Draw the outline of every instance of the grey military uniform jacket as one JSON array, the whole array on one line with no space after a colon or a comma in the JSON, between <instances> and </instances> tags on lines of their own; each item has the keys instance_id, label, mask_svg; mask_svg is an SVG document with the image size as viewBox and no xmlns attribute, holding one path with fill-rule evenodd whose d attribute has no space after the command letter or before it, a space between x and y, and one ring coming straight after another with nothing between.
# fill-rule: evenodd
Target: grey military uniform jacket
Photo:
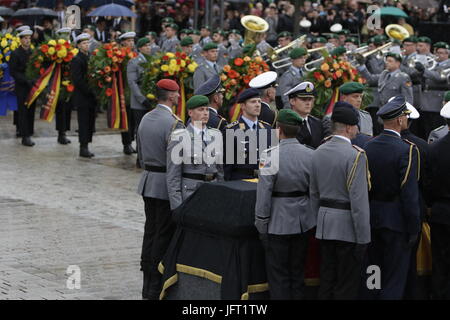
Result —
<instances>
[{"instance_id":1,"label":"grey military uniform jacket","mask_svg":"<svg viewBox=\"0 0 450 320\"><path fill-rule=\"evenodd\" d=\"M174 153L180 154L179 162L172 161L172 157L168 156L167 176L167 184L171 208L173 210L180 206L200 185L205 181L183 177L184 173L192 174L211 175L216 174L216 178L211 181L224 181L224 175L222 161L223 156L222 135L220 131L215 129L205 129L205 136L203 142L200 135L196 133L192 125L188 125L186 129L180 129L176 130L172 133L168 149L168 155ZM191 147L184 148L179 152L180 148L184 141ZM210 160L205 161L208 156ZM198 143L196 148L194 143ZM217 142L217 148L215 147Z\"/></svg>"},{"instance_id":2,"label":"grey military uniform jacket","mask_svg":"<svg viewBox=\"0 0 450 320\"><path fill-rule=\"evenodd\" d=\"M217 63L222 66L226 65L228 62L228 50L221 42L218 46L218 59Z\"/></svg>"},{"instance_id":3,"label":"grey military uniform jacket","mask_svg":"<svg viewBox=\"0 0 450 320\"><path fill-rule=\"evenodd\" d=\"M95 39L93 38L92 37L89 41L89 45L88 49L89 53L92 53L96 49L101 46L101 43Z\"/></svg>"},{"instance_id":4,"label":"grey military uniform jacket","mask_svg":"<svg viewBox=\"0 0 450 320\"><path fill-rule=\"evenodd\" d=\"M205 58L203 57L201 53L202 53L202 47L198 43L193 45L193 49L192 52L191 57L196 63L200 65L200 64L204 62Z\"/></svg>"},{"instance_id":5,"label":"grey military uniform jacket","mask_svg":"<svg viewBox=\"0 0 450 320\"><path fill-rule=\"evenodd\" d=\"M308 195L293 197L274 197L272 192L292 192L299 191L308 193L310 178L310 174L312 162L313 150L299 143L296 138L280 140L279 145L268 149L264 151L261 157L260 164L259 179L257 187L257 199L255 209L255 225L260 233L267 233L279 235L300 234L312 229L316 224L316 215L312 212Z\"/></svg>"},{"instance_id":6,"label":"grey military uniform jacket","mask_svg":"<svg viewBox=\"0 0 450 320\"><path fill-rule=\"evenodd\" d=\"M386 104L390 98L394 96L401 95L405 96L406 101L413 105L414 105L413 96L412 83L410 77L399 69L395 71L389 77L390 71L384 70L380 75L376 75L369 73L366 66L358 67L358 69L364 78L366 78L369 82L374 84L377 83L378 87L378 91L380 99L380 107Z\"/></svg>"},{"instance_id":7,"label":"grey military uniform jacket","mask_svg":"<svg viewBox=\"0 0 450 320\"><path fill-rule=\"evenodd\" d=\"M234 59L242 55L243 53L243 49L238 43L230 45L227 49L228 51L228 58L230 59Z\"/></svg>"},{"instance_id":8,"label":"grey military uniform jacket","mask_svg":"<svg viewBox=\"0 0 450 320\"><path fill-rule=\"evenodd\" d=\"M423 102L421 106L421 111L435 112L439 112L441 110L445 91L449 89L449 86L445 77L443 80L440 76L440 71L445 69L450 68L450 59L445 60L445 61L438 63L434 70L431 71L427 69L425 69L423 76L425 79L425 84L424 89L422 94L423 98Z\"/></svg>"},{"instance_id":9,"label":"grey military uniform jacket","mask_svg":"<svg viewBox=\"0 0 450 320\"><path fill-rule=\"evenodd\" d=\"M161 52L161 50L160 46L156 45L158 44L153 43L151 46L151 55L154 55L160 52Z\"/></svg>"},{"instance_id":10,"label":"grey military uniform jacket","mask_svg":"<svg viewBox=\"0 0 450 320\"><path fill-rule=\"evenodd\" d=\"M366 62L366 66L370 73L375 74L381 74L385 68L385 66L384 59L380 59L374 56L369 56L367 61ZM377 89L378 87L377 83L372 83L372 85L371 86L369 82L369 85L371 89L373 100L368 107L373 107L378 108L380 104L379 99L379 94Z\"/></svg>"},{"instance_id":11,"label":"grey military uniform jacket","mask_svg":"<svg viewBox=\"0 0 450 320\"><path fill-rule=\"evenodd\" d=\"M204 61L201 65L198 66L194 73L193 77L194 87L194 91L196 90L208 80L213 76L216 75L220 74L220 72L222 68L222 66L217 63L216 62L217 72L208 62Z\"/></svg>"},{"instance_id":12,"label":"grey military uniform jacket","mask_svg":"<svg viewBox=\"0 0 450 320\"><path fill-rule=\"evenodd\" d=\"M264 40L262 40L256 47L259 52L261 55L262 56L266 54L270 47L271 48L272 48L271 45Z\"/></svg>"},{"instance_id":13,"label":"grey military uniform jacket","mask_svg":"<svg viewBox=\"0 0 450 320\"><path fill-rule=\"evenodd\" d=\"M140 64L147 62L145 57L142 53L138 53L140 54L135 58L128 61L127 68L127 79L131 94L130 97L130 101L131 109L140 110L145 110L148 109L141 104L147 99L142 93L140 87L140 83L142 76L144 72L144 68Z\"/></svg>"},{"instance_id":14,"label":"grey military uniform jacket","mask_svg":"<svg viewBox=\"0 0 450 320\"><path fill-rule=\"evenodd\" d=\"M166 52L170 52L175 53L178 46L180 42L178 38L176 37L172 37L171 39L167 39L163 42L161 47L161 51Z\"/></svg>"},{"instance_id":15,"label":"grey military uniform jacket","mask_svg":"<svg viewBox=\"0 0 450 320\"><path fill-rule=\"evenodd\" d=\"M371 116L367 111L358 109L359 119L358 125L359 129L359 132L366 135L373 136L373 124ZM322 121L324 130L324 136L327 137L331 135L332 134L331 127L331 114L323 117Z\"/></svg>"},{"instance_id":16,"label":"grey military uniform jacket","mask_svg":"<svg viewBox=\"0 0 450 320\"><path fill-rule=\"evenodd\" d=\"M416 55L416 53L415 53L403 58L400 68L402 72L404 72L409 75L412 81L413 85L413 95L414 105L417 109L421 109L422 101L423 103L422 92L422 75L419 71L414 68L409 67L408 63L410 59L414 59Z\"/></svg>"},{"instance_id":17,"label":"grey military uniform jacket","mask_svg":"<svg viewBox=\"0 0 450 320\"><path fill-rule=\"evenodd\" d=\"M283 108L287 109L291 109L288 96L283 95L302 81L303 75L303 71L298 72L298 69L292 66L279 78L279 86L277 87L277 91L276 95L281 97L283 104Z\"/></svg>"},{"instance_id":18,"label":"grey military uniform jacket","mask_svg":"<svg viewBox=\"0 0 450 320\"><path fill-rule=\"evenodd\" d=\"M447 135L449 131L449 129L447 125L443 125L431 131L428 138L428 142L429 144L433 143Z\"/></svg>"},{"instance_id":19,"label":"grey military uniform jacket","mask_svg":"<svg viewBox=\"0 0 450 320\"><path fill-rule=\"evenodd\" d=\"M164 106L158 104L156 108L144 116L139 126L137 134L138 152L138 156L142 167L150 166L160 167L167 171L167 160L168 144L171 134L174 130L184 128L183 122L175 115ZM166 172L157 172L145 170L142 174L138 189L138 193L143 196L165 200L169 199L166 181Z\"/></svg>"},{"instance_id":20,"label":"grey military uniform jacket","mask_svg":"<svg viewBox=\"0 0 450 320\"><path fill-rule=\"evenodd\" d=\"M333 136L329 141L321 145L313 154L312 169L310 183L310 198L313 211L317 216L316 238L326 240L336 240L362 244L367 244L371 241L370 224L370 213L368 193L369 189L369 177L366 153L361 149L352 145L347 141L339 137ZM320 199L335 200L350 203L351 210L338 209L320 206Z\"/></svg>"}]
</instances>

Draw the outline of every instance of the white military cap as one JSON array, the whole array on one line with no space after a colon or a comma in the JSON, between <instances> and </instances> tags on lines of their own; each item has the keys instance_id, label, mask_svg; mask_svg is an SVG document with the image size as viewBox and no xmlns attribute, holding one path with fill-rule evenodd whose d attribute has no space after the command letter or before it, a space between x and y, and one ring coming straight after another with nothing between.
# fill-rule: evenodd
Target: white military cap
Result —
<instances>
[{"instance_id":1,"label":"white military cap","mask_svg":"<svg viewBox=\"0 0 450 320\"><path fill-rule=\"evenodd\" d=\"M136 33L134 32L127 32L123 34L118 38L121 40L129 39L130 38L134 38L136 37Z\"/></svg>"},{"instance_id":2,"label":"white military cap","mask_svg":"<svg viewBox=\"0 0 450 320\"><path fill-rule=\"evenodd\" d=\"M418 111L413 105L408 102L406 102L406 105L407 109L409 112L407 115L408 118L414 120L414 119L418 119L420 117L420 113ZM396 96L389 98L388 102L391 102L395 97Z\"/></svg>"},{"instance_id":3,"label":"white military cap","mask_svg":"<svg viewBox=\"0 0 450 320\"><path fill-rule=\"evenodd\" d=\"M446 103L441 110L440 113L441 116L447 119L450 119L450 101Z\"/></svg>"},{"instance_id":4,"label":"white military cap","mask_svg":"<svg viewBox=\"0 0 450 320\"><path fill-rule=\"evenodd\" d=\"M33 31L29 29L28 30L24 30L19 33L18 35L19 37L26 36L31 36L33 33Z\"/></svg>"},{"instance_id":5,"label":"white military cap","mask_svg":"<svg viewBox=\"0 0 450 320\"><path fill-rule=\"evenodd\" d=\"M65 33L69 33L71 32L71 28L67 27L63 27L65 28L61 28L56 31L57 34Z\"/></svg>"},{"instance_id":6,"label":"white military cap","mask_svg":"<svg viewBox=\"0 0 450 320\"><path fill-rule=\"evenodd\" d=\"M259 75L254 78L249 82L249 86L252 88L263 89L267 88L275 83L277 79L277 73L274 71L268 71Z\"/></svg>"},{"instance_id":7,"label":"white military cap","mask_svg":"<svg viewBox=\"0 0 450 320\"><path fill-rule=\"evenodd\" d=\"M89 40L90 39L90 35L87 33L82 33L75 38L76 43L78 43L85 40Z\"/></svg>"},{"instance_id":8,"label":"white military cap","mask_svg":"<svg viewBox=\"0 0 450 320\"><path fill-rule=\"evenodd\" d=\"M316 93L315 88L313 83L307 81L303 82L302 82L296 86L284 93L285 96L295 95L299 97L314 97Z\"/></svg>"},{"instance_id":9,"label":"white military cap","mask_svg":"<svg viewBox=\"0 0 450 320\"><path fill-rule=\"evenodd\" d=\"M30 27L27 25L23 25L15 29L16 32L21 32L25 30L30 30Z\"/></svg>"},{"instance_id":10,"label":"white military cap","mask_svg":"<svg viewBox=\"0 0 450 320\"><path fill-rule=\"evenodd\" d=\"M304 19L302 20L301 20L299 24L301 26L299 27L306 28L310 28L312 24L311 21L307 20L308 19Z\"/></svg>"}]
</instances>

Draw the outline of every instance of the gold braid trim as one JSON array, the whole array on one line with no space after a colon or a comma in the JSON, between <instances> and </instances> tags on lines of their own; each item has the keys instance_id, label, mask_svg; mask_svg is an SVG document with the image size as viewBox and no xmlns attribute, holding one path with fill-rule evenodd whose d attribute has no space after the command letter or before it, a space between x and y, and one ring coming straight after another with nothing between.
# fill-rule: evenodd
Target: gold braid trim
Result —
<instances>
[{"instance_id":1,"label":"gold braid trim","mask_svg":"<svg viewBox=\"0 0 450 320\"><path fill-rule=\"evenodd\" d=\"M363 152L358 152L358 153L354 162L351 169L347 182L347 188L350 189L350 187L354 178L354 177L356 170L359 159L362 153Z\"/></svg>"},{"instance_id":2,"label":"gold braid trim","mask_svg":"<svg viewBox=\"0 0 450 320\"><path fill-rule=\"evenodd\" d=\"M368 187L368 191L372 190L371 189L371 175L370 173L368 159L366 155L366 163L367 177Z\"/></svg>"},{"instance_id":3,"label":"gold braid trim","mask_svg":"<svg viewBox=\"0 0 450 320\"><path fill-rule=\"evenodd\" d=\"M406 173L404 178L401 184L401 188L405 184L408 178L410 172L412 161L412 153L414 145L411 144L410 146L409 155L409 161Z\"/></svg>"},{"instance_id":4,"label":"gold braid trim","mask_svg":"<svg viewBox=\"0 0 450 320\"><path fill-rule=\"evenodd\" d=\"M417 173L417 179L419 182L420 178L420 171L421 167L420 156L420 151L418 147L416 147L417 153L418 168Z\"/></svg>"}]
</instances>

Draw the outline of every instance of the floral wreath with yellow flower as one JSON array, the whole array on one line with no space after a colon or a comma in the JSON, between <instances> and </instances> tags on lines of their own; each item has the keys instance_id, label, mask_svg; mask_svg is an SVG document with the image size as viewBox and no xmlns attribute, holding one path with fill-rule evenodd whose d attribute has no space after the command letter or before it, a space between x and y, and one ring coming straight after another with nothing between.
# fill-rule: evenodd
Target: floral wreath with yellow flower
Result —
<instances>
[{"instance_id":1,"label":"floral wreath with yellow flower","mask_svg":"<svg viewBox=\"0 0 450 320\"><path fill-rule=\"evenodd\" d=\"M20 38L16 37L9 33L4 34L6 35L0 36L0 65L2 65L9 62L12 51L13 51L19 47L20 43ZM3 68L0 68L0 80L2 79L3 75Z\"/></svg>"}]
</instances>

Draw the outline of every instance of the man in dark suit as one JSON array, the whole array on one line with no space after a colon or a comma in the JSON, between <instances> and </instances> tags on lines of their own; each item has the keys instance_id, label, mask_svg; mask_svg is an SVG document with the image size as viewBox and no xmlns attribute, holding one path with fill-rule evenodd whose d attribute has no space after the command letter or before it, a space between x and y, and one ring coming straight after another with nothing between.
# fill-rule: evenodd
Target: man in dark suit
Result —
<instances>
[{"instance_id":1,"label":"man in dark suit","mask_svg":"<svg viewBox=\"0 0 450 320\"><path fill-rule=\"evenodd\" d=\"M106 26L106 20L103 18L99 18L96 23L95 38L98 41L104 43L109 42L110 38L109 32Z\"/></svg>"},{"instance_id":2,"label":"man in dark suit","mask_svg":"<svg viewBox=\"0 0 450 320\"><path fill-rule=\"evenodd\" d=\"M402 299L404 294L411 256L413 247L416 243L420 229L419 189L418 184L419 152L416 146L411 142L401 139L400 131L408 113L404 96L397 96L385 105L376 113L384 122L384 129L382 133L368 142L365 147L371 175L372 187L369 193L370 201L371 225L372 242L369 246L369 265L377 265L381 270L381 289L373 291L374 297L380 299Z\"/></svg>"},{"instance_id":3,"label":"man in dark suit","mask_svg":"<svg viewBox=\"0 0 450 320\"><path fill-rule=\"evenodd\" d=\"M95 155L88 150L88 143L92 143L92 137L95 126L95 118L96 98L94 93L87 83L88 78L87 74L89 54L88 49L90 36L86 33L82 33L76 39L77 45L79 52L71 62L71 70L72 80L75 88L72 100L77 110L78 120L78 128L80 148L80 157L92 158Z\"/></svg>"},{"instance_id":4,"label":"man in dark suit","mask_svg":"<svg viewBox=\"0 0 450 320\"><path fill-rule=\"evenodd\" d=\"M299 114L301 118L305 120L298 133L297 138L300 143L307 145L313 148L317 148L321 143L324 137L322 123L320 120L310 115L312 109L314 105L314 101L316 93L313 83L304 81L283 94L289 97L289 101L292 109Z\"/></svg>"},{"instance_id":5,"label":"man in dark suit","mask_svg":"<svg viewBox=\"0 0 450 320\"><path fill-rule=\"evenodd\" d=\"M30 139L34 132L35 102L30 106L26 106L25 103L30 92L35 82L28 79L25 74L27 64L32 53L31 46L31 37L34 32L28 29L20 32L18 35L20 39L20 46L12 52L9 64L11 76L15 79L15 92L17 97L18 111L18 126L20 135L22 138L22 145L32 147L35 143Z\"/></svg>"},{"instance_id":6,"label":"man in dark suit","mask_svg":"<svg viewBox=\"0 0 450 320\"><path fill-rule=\"evenodd\" d=\"M431 170L432 211L430 219L431 233L431 241L433 268L432 278L433 288L433 297L436 299L450 299L450 263L449 259L450 241L450 148L450 135L448 132L447 135L430 145L430 163L432 163ZM441 110L440 115L445 118L447 127L450 131L450 101Z\"/></svg>"}]
</instances>

